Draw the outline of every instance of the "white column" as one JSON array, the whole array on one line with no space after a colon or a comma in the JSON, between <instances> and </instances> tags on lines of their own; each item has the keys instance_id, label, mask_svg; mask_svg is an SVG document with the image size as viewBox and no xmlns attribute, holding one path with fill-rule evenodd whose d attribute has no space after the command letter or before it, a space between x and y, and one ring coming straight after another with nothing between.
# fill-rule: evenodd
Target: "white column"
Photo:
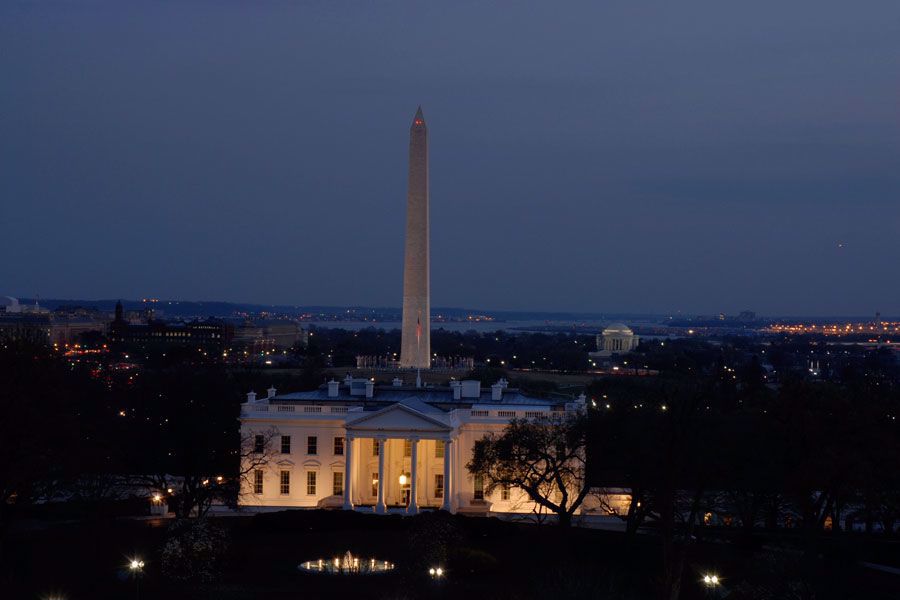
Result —
<instances>
[{"instance_id":1,"label":"white column","mask_svg":"<svg viewBox=\"0 0 900 600\"><path fill-rule=\"evenodd\" d=\"M353 468L352 456L353 438L346 434L344 442L345 466L344 473L343 506L344 510L352 510L353 508L351 487Z\"/></svg>"},{"instance_id":2,"label":"white column","mask_svg":"<svg viewBox=\"0 0 900 600\"><path fill-rule=\"evenodd\" d=\"M417 454L418 438L411 438L411 478L410 501L406 511L410 514L418 514L417 493L417 480L418 476L417 469Z\"/></svg>"},{"instance_id":3,"label":"white column","mask_svg":"<svg viewBox=\"0 0 900 600\"><path fill-rule=\"evenodd\" d=\"M444 441L444 484L442 510L451 511L451 470L450 466L451 448L451 442L449 439Z\"/></svg>"},{"instance_id":4,"label":"white column","mask_svg":"<svg viewBox=\"0 0 900 600\"><path fill-rule=\"evenodd\" d=\"M381 514L386 512L384 497L385 489L385 458L386 444L387 440L383 438L378 438L379 448L378 475L377 502L375 508L375 512Z\"/></svg>"}]
</instances>

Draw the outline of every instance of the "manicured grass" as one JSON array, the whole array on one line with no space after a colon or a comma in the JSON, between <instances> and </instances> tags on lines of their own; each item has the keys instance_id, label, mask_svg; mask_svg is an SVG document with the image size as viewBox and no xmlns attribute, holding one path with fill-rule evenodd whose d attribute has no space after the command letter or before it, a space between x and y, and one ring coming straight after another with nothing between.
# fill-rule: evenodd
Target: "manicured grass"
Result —
<instances>
[{"instance_id":1,"label":"manicured grass","mask_svg":"<svg viewBox=\"0 0 900 600\"><path fill-rule=\"evenodd\" d=\"M118 519L55 523L51 526L17 528L4 547L5 563L2 572L2 597L37 599L57 594L64 599L135 598L137 586L122 572L130 556L140 556L147 564L140 585L140 598L179 598L227 600L248 598L289 599L363 597L368 599L413 598L653 598L661 556L657 537L640 536L629 544L622 533L575 529L566 532L554 526L516 525L492 519L454 516L439 513L411 518L330 511L286 511L264 515L215 518L215 522L227 530L228 548L219 581L206 585L171 582L162 572L160 555L171 521ZM694 545L687 561L682 599L705 597L700 578L705 569L718 569L730 587L766 562L760 560L760 546L750 549L728 542L709 541ZM893 598L893 580L872 577L838 561L815 568L835 594L816 598L844 598L848 589L864 592L867 598ZM357 556L396 562L398 568L389 574L370 576L339 576L305 573L296 568L300 562L343 555L348 550ZM427 575L428 566L442 566L447 575L438 582Z\"/></svg>"}]
</instances>

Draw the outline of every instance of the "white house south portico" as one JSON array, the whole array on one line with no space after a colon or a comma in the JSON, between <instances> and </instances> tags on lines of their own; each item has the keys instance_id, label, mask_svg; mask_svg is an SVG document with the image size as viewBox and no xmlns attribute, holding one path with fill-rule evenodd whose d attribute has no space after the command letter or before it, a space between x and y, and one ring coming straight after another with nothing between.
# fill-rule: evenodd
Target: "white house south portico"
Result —
<instances>
[{"instance_id":1,"label":"white house south portico","mask_svg":"<svg viewBox=\"0 0 900 600\"><path fill-rule=\"evenodd\" d=\"M406 387L398 379L391 385L375 385L372 381L347 377L343 382L332 381L315 391L279 395L271 388L266 398L257 399L251 392L241 410L242 436L255 441L258 453L247 481L243 484L240 502L244 507L273 508L339 508L380 513L402 511L413 515L423 509L484 514L492 512L531 512L536 507L521 491L501 488L488 495L483 481L466 470L475 442L490 432L500 432L512 418L534 418L551 413L584 409L583 397L570 402L528 397L508 387L504 379L486 389L477 381L454 381L447 387Z\"/></svg>"}]
</instances>

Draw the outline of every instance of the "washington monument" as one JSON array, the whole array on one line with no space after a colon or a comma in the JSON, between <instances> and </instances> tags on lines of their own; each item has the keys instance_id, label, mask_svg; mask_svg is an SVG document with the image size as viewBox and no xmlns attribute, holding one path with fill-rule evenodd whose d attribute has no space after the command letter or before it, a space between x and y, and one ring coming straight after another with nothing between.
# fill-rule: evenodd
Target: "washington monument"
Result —
<instances>
[{"instance_id":1,"label":"washington monument","mask_svg":"<svg viewBox=\"0 0 900 600\"><path fill-rule=\"evenodd\" d=\"M427 129L421 107L419 107L410 130L406 233L405 244L401 354L400 367L426 369L430 367L430 294L428 162Z\"/></svg>"}]
</instances>

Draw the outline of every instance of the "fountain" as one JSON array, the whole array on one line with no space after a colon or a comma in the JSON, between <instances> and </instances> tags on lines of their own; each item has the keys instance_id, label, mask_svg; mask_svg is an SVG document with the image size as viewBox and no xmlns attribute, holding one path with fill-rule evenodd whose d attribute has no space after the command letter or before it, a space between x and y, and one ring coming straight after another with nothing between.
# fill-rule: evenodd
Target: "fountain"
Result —
<instances>
[{"instance_id":1,"label":"fountain","mask_svg":"<svg viewBox=\"0 0 900 600\"><path fill-rule=\"evenodd\" d=\"M395 564L388 561L374 558L363 558L352 555L348 550L343 556L337 556L330 559L321 558L300 563L297 568L305 572L338 575L361 575L382 574L395 569Z\"/></svg>"}]
</instances>

